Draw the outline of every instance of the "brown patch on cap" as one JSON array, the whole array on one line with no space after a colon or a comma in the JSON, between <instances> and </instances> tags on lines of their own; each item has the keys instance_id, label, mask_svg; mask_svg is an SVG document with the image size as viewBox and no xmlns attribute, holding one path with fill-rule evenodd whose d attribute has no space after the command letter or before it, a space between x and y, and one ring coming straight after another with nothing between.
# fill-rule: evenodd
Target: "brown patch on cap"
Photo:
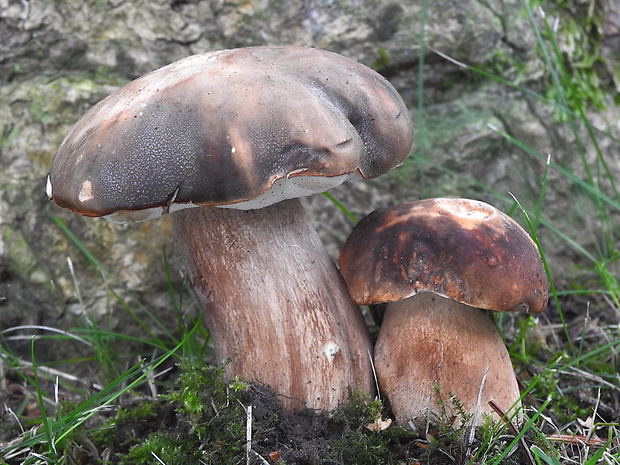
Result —
<instances>
[{"instance_id":1,"label":"brown patch on cap","mask_svg":"<svg viewBox=\"0 0 620 465\"><path fill-rule=\"evenodd\" d=\"M508 216L488 204L466 199L429 199L377 210L360 221L349 237L340 256L340 268L355 302L364 305L401 300L421 291L430 291L475 307L502 311L521 310L536 313L543 311L548 302L548 281L536 245L520 225Z\"/></svg>"},{"instance_id":2,"label":"brown patch on cap","mask_svg":"<svg viewBox=\"0 0 620 465\"><path fill-rule=\"evenodd\" d=\"M79 120L67 136L53 159L49 175L49 193L59 205L88 216L103 216L119 210L137 210L168 205L170 201L203 205L226 205L253 199L269 190L276 180L299 175L333 177L356 172L367 178L379 176L402 163L409 154L413 138L412 122L403 101L387 80L369 68L334 53L304 47L282 46L278 47L256 47L221 51L192 56L152 72L126 85L97 104Z\"/></svg>"}]
</instances>

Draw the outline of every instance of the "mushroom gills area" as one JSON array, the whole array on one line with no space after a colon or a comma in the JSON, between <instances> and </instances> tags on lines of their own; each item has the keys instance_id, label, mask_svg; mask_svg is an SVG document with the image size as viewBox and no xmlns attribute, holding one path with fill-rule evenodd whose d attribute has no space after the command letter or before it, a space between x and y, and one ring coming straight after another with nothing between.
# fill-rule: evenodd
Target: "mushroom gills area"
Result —
<instances>
[{"instance_id":1,"label":"mushroom gills area","mask_svg":"<svg viewBox=\"0 0 620 465\"><path fill-rule=\"evenodd\" d=\"M514 372L506 347L490 317L481 310L428 292L420 292L414 296L388 304L375 350L375 367L381 392L389 402L396 420L402 424L420 417L442 418L448 420L457 414L456 422L460 421L452 399L454 395L467 412L475 416L475 421L480 425L485 413L493 413L488 401L492 400L505 412L514 413L514 405L519 405L519 391ZM482 394L478 405L478 397L482 384ZM499 419L498 415L492 414L495 420Z\"/></svg>"},{"instance_id":2,"label":"mushroom gills area","mask_svg":"<svg viewBox=\"0 0 620 465\"><path fill-rule=\"evenodd\" d=\"M226 375L269 385L281 395L284 407L291 411L307 407L325 410L334 409L347 401L352 392L361 389L373 395L374 387L369 357L372 351L368 332L359 308L351 301L341 276L326 252L299 201L295 198L258 210L248 211L207 207L182 210L172 214L176 237L192 283L205 311L205 316L213 341L217 362L226 362Z\"/></svg>"}]
</instances>

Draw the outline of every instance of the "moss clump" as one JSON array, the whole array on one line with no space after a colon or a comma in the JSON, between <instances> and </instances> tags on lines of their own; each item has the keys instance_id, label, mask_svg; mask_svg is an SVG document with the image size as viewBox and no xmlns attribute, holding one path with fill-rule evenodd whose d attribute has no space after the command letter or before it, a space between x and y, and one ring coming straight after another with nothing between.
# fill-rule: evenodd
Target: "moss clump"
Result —
<instances>
[{"instance_id":1,"label":"moss clump","mask_svg":"<svg viewBox=\"0 0 620 465\"><path fill-rule=\"evenodd\" d=\"M412 429L390 424L383 404L364 393L355 393L348 405L330 414L307 409L291 413L284 412L278 394L265 386L224 379L222 368L193 363L185 363L176 389L153 402L144 402L132 409L120 411L108 427L95 436L97 450L115 451L106 459L118 465L139 464L246 464L249 456L251 463L271 463L279 465L306 465L329 464L384 465L410 463L437 464L452 463L450 457L474 457L476 447L464 439L469 431L469 415L459 410L459 402L451 398L445 401L460 418L441 419L436 425L426 422ZM252 406L250 440L248 444L248 408ZM492 424L487 424L484 436L494 436Z\"/></svg>"},{"instance_id":2,"label":"moss clump","mask_svg":"<svg viewBox=\"0 0 620 465\"><path fill-rule=\"evenodd\" d=\"M256 457L268 458L274 463L292 465L327 463L331 460L362 465L395 463L396 457L402 457L402 443L409 441L414 434L394 426L382 431L373 431L367 426L381 418L383 406L380 401L371 399L367 394L355 394L347 406L331 415L321 412L305 410L288 414L283 410L278 395L267 387L224 378L222 368L186 363L179 381L179 388L154 402L144 402L130 410L121 410L107 428L95 435L98 448L115 451L111 461L118 464L177 463L239 464L247 462L246 454ZM252 405L251 451L247 444L247 408Z\"/></svg>"},{"instance_id":3,"label":"moss clump","mask_svg":"<svg viewBox=\"0 0 620 465\"><path fill-rule=\"evenodd\" d=\"M180 380L180 389L163 396L159 402L146 403L131 411L121 411L113 423L113 429L106 433L106 442L112 445L113 450L121 451L114 463L125 464L139 464L158 463L158 459L168 464L207 463L238 463L244 455L245 433L245 406L249 401L249 385L236 380L228 381L223 379L223 369L188 363L183 365L183 373Z\"/></svg>"},{"instance_id":4,"label":"moss clump","mask_svg":"<svg viewBox=\"0 0 620 465\"><path fill-rule=\"evenodd\" d=\"M375 59L372 64L372 68L375 70L380 70L389 67L391 63L391 59L388 51L384 48L378 48L376 51L376 55Z\"/></svg>"},{"instance_id":5,"label":"moss clump","mask_svg":"<svg viewBox=\"0 0 620 465\"><path fill-rule=\"evenodd\" d=\"M111 420L107 426L97 431L93 435L94 442L120 455L128 452L133 448L141 444L155 432L162 431L170 432L179 429L179 423L173 406L167 403L159 401L145 401L130 409L122 409L118 411L115 418Z\"/></svg>"},{"instance_id":6,"label":"moss clump","mask_svg":"<svg viewBox=\"0 0 620 465\"><path fill-rule=\"evenodd\" d=\"M174 436L166 432L158 432L150 435L148 439L145 443L131 449L128 454L123 457L120 463L143 464L164 463L168 465L185 465L194 463L196 464L200 463L204 453L200 449L200 443L191 441L186 437Z\"/></svg>"}]
</instances>

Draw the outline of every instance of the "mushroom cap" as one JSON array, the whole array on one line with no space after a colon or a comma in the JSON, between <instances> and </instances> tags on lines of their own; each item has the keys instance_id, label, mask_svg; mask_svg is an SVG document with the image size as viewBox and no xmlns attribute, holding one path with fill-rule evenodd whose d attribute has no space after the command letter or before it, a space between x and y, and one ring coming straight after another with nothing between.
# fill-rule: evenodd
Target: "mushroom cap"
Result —
<instances>
[{"instance_id":1,"label":"mushroom cap","mask_svg":"<svg viewBox=\"0 0 620 465\"><path fill-rule=\"evenodd\" d=\"M127 84L91 108L73 127L54 156L47 179L47 194L59 205L86 216L103 216L114 214L117 220L136 220L159 216L181 205L230 206L245 209L260 208L286 199L325 191L351 177L374 178L403 163L410 152L413 139L413 127L407 108L393 86L383 77L367 67L334 53L300 46L276 46L233 49L191 56L154 71Z\"/></svg>"},{"instance_id":2,"label":"mushroom cap","mask_svg":"<svg viewBox=\"0 0 620 465\"><path fill-rule=\"evenodd\" d=\"M361 305L398 301L409 297L421 291L429 291L471 306L499 311L525 310L529 313L543 312L548 300L548 283L544 267L536 245L523 228L510 217L488 204L476 200L439 198L416 201L374 211L360 221L353 230L343 249L339 260L342 273L354 301Z\"/></svg>"}]
</instances>

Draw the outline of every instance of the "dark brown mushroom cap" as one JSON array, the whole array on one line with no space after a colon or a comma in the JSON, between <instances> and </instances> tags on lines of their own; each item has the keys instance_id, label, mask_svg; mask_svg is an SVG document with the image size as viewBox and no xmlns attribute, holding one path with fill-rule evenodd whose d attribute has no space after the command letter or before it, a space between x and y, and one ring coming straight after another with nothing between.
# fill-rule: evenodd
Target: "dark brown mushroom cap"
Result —
<instances>
[{"instance_id":1,"label":"dark brown mushroom cap","mask_svg":"<svg viewBox=\"0 0 620 465\"><path fill-rule=\"evenodd\" d=\"M355 303L364 305L401 300L423 291L430 291L471 306L501 311L524 310L530 313L542 313L548 302L548 281L537 247L528 234L513 219L486 203L464 199L428 199L377 210L362 219L356 226L347 241L340 256L340 268Z\"/></svg>"},{"instance_id":2,"label":"dark brown mushroom cap","mask_svg":"<svg viewBox=\"0 0 620 465\"><path fill-rule=\"evenodd\" d=\"M192 56L166 66L129 83L97 104L81 118L66 137L52 161L48 179L48 193L59 205L89 216L102 216L121 210L139 210L161 206L164 212L172 202L202 205L228 205L254 199L269 190L276 181L304 177L335 177L353 173L372 179L401 164L409 154L413 137L412 124L406 106L389 82L371 69L334 53L298 46L276 46L227 50ZM317 182L310 188L317 193L326 190L324 183Z\"/></svg>"}]
</instances>

